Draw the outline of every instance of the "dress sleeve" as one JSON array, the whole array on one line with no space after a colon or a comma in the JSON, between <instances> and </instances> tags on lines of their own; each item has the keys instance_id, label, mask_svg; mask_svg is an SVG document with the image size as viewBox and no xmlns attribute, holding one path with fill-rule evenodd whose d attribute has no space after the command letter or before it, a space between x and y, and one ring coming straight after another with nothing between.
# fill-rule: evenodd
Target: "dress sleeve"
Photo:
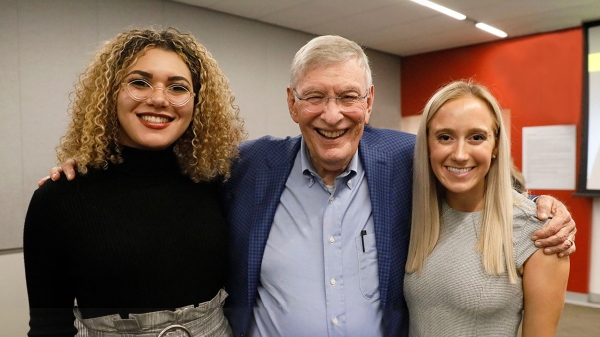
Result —
<instances>
[{"instance_id":1,"label":"dress sleeve","mask_svg":"<svg viewBox=\"0 0 600 337\"><path fill-rule=\"evenodd\" d=\"M61 197L51 192L57 189L56 183L48 182L34 193L27 212L24 229L24 259L30 314L30 330L28 336L74 336L77 332L74 323L73 307L74 301L74 283L70 274L68 249L65 243L64 234L59 226L61 210L60 203ZM44 186L51 184L55 186Z\"/></svg>"},{"instance_id":2,"label":"dress sleeve","mask_svg":"<svg viewBox=\"0 0 600 337\"><path fill-rule=\"evenodd\" d=\"M528 259L534 253L538 250L531 239L531 235L545 224L545 222L538 219L536 215L536 206L534 202L521 195L514 196L519 199L516 206L513 209L513 235L514 255L515 265L517 269L520 269Z\"/></svg>"}]
</instances>

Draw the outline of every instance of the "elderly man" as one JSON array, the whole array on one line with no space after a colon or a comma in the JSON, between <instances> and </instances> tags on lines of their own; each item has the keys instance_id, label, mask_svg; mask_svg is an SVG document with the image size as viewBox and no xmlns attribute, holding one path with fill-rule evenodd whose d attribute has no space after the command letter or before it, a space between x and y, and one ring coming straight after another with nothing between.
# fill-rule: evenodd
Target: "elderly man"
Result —
<instances>
[{"instance_id":1,"label":"elderly man","mask_svg":"<svg viewBox=\"0 0 600 337\"><path fill-rule=\"evenodd\" d=\"M293 60L287 98L290 116L300 126L301 136L283 139L267 137L244 143L230 179L225 188L225 202L230 226L231 263L229 282L226 288L230 295L227 303L229 320L236 336L407 336L408 314L403 294L403 279L409 238L414 136L395 131L375 129L367 126L373 106L374 92L368 60L362 49L355 43L337 36L323 36L314 39L300 49ZM565 240L575 225L561 203L561 215L554 218L556 228L568 227L552 239L558 245L551 252L567 249L563 255L575 251L571 241ZM548 236L540 231L539 237Z\"/></svg>"},{"instance_id":2,"label":"elderly man","mask_svg":"<svg viewBox=\"0 0 600 337\"><path fill-rule=\"evenodd\" d=\"M293 61L287 97L290 116L300 126L301 136L283 139L267 137L243 143L231 177L224 186L223 196L230 227L230 260L227 290L226 314L236 336L406 336L408 332L408 314L403 294L404 269L409 241L414 136L396 131L375 129L367 126L373 106L374 92L367 56L356 43L337 36L322 36L312 40L298 51ZM547 253L571 254L576 250L572 242L576 227L564 205L549 197L542 197L537 211L542 214L555 210L553 221L537 233L539 244L549 247ZM62 166L70 180L75 176L71 160ZM60 169L55 167L50 174L58 179Z\"/></svg>"}]
</instances>

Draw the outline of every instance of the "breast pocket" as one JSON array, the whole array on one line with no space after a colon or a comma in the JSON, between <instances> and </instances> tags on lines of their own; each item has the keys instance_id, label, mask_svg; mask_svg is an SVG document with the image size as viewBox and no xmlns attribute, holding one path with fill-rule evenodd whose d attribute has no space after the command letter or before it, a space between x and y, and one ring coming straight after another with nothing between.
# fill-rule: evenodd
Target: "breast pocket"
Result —
<instances>
[{"instance_id":1,"label":"breast pocket","mask_svg":"<svg viewBox=\"0 0 600 337\"><path fill-rule=\"evenodd\" d=\"M366 299L378 299L380 295L379 293L378 280L378 270L377 255L375 239L375 234L367 234L355 239L358 261L359 286L362 294ZM364 241L364 253L363 250L363 239Z\"/></svg>"}]
</instances>

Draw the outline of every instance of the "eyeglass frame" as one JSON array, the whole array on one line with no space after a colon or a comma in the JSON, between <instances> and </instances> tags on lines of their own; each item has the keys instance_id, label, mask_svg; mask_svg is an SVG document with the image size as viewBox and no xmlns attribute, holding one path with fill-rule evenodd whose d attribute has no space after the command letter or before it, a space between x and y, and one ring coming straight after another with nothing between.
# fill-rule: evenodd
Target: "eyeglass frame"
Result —
<instances>
[{"instance_id":1,"label":"eyeglass frame","mask_svg":"<svg viewBox=\"0 0 600 337\"><path fill-rule=\"evenodd\" d=\"M132 99L139 102L143 102L153 97L157 89L158 90L163 90L163 93L165 93L165 97L171 106L180 107L186 105L192 98L196 96L196 94L188 89L184 86L180 84L172 84L166 87L162 88L157 88L153 86L150 82L144 79L136 78L138 79L133 79L129 81L122 82L121 85L125 87L128 94ZM129 88L129 84L135 81L141 81L147 84L152 89L152 93L148 97L144 98L136 97L132 94ZM185 89L189 93L189 97L182 103L174 103L170 100L166 94L165 90L166 90L175 86L179 86Z\"/></svg>"},{"instance_id":2,"label":"eyeglass frame","mask_svg":"<svg viewBox=\"0 0 600 337\"><path fill-rule=\"evenodd\" d=\"M326 96L318 99L323 100L324 100L324 105L322 110L314 111L310 111L313 112L317 112L324 111L326 108L328 104L330 99L335 99L337 105L340 106L340 100L344 98L340 96L332 97ZM313 106L318 105L323 103L321 103L315 104L308 101L309 98L304 97L300 97L298 93L295 89L296 88L292 88L292 91L295 98L300 101L308 103ZM367 89L364 95L356 97L357 101L357 102L352 104L351 106L355 106L353 105L367 98L369 93L369 89ZM321 92L319 92L323 94L325 93Z\"/></svg>"}]
</instances>

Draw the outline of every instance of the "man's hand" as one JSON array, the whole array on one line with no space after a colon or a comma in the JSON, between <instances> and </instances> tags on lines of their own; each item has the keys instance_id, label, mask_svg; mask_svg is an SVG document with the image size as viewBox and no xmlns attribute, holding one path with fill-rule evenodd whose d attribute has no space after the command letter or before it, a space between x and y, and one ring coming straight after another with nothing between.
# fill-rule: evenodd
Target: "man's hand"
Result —
<instances>
[{"instance_id":1,"label":"man's hand","mask_svg":"<svg viewBox=\"0 0 600 337\"><path fill-rule=\"evenodd\" d=\"M62 165L61 167L53 167L50 171L50 175L43 178L38 182L38 187L42 186L45 182L49 179L56 181L60 178L60 173L64 172L68 180L73 180L76 175L74 167L75 167L75 161L72 159L67 159Z\"/></svg>"},{"instance_id":2,"label":"man's hand","mask_svg":"<svg viewBox=\"0 0 600 337\"><path fill-rule=\"evenodd\" d=\"M539 248L544 248L544 253L549 255L558 253L558 256L561 257L570 255L576 251L574 240L577 229L576 225L569 212L563 203L550 196L542 195L536 200L538 219L545 220L552 216L551 221L543 227L533 233L532 238L535 242L535 246Z\"/></svg>"}]
</instances>

